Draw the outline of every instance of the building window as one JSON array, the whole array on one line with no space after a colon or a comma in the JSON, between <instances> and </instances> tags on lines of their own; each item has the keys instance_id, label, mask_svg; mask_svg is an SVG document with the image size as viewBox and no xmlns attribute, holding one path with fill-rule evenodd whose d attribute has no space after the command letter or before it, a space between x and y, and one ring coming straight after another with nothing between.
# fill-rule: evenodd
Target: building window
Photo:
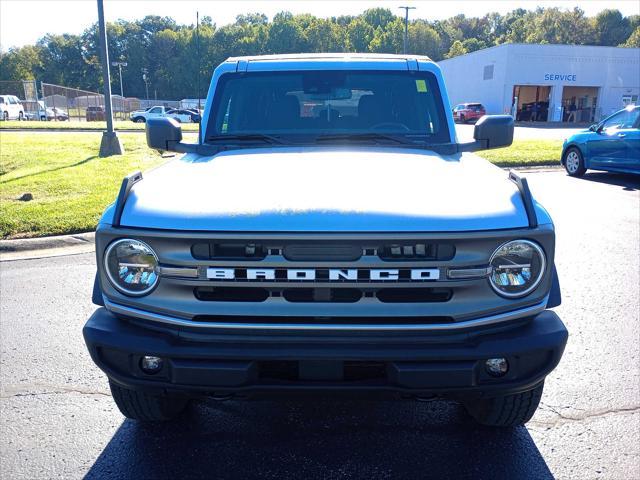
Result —
<instances>
[{"instance_id":1,"label":"building window","mask_svg":"<svg viewBox=\"0 0 640 480\"><path fill-rule=\"evenodd\" d=\"M486 65L484 68L483 76L483 80L488 80L493 79L494 67L494 65Z\"/></svg>"}]
</instances>

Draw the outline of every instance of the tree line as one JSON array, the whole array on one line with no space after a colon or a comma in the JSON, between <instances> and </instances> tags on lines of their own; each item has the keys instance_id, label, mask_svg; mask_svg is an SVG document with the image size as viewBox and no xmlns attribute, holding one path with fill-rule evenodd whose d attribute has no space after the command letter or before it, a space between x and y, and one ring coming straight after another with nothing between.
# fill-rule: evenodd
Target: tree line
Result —
<instances>
[{"instance_id":1,"label":"tree line","mask_svg":"<svg viewBox=\"0 0 640 480\"><path fill-rule=\"evenodd\" d=\"M288 12L277 13L271 21L262 13L239 14L233 24L217 27L210 16L203 16L199 29L200 41L198 57L195 25L180 25L170 17L150 16L134 21L119 20L107 25L110 60L125 60L128 65L122 71L125 96L145 98L145 85L141 75L144 68L147 72L150 96L165 99L197 98L197 68L203 78L202 95L206 94L206 84L214 67L230 56L308 52L365 52L402 53L405 21L388 9L372 8L359 15L320 18L307 14L294 15ZM538 8L534 10L516 9L506 14L490 13L482 17L467 17L462 14L443 20L430 21L419 19L410 21L408 28L408 53L427 55L436 61L506 43L568 44L640 47L640 15L624 16L616 9L604 10L594 17L586 17L581 9ZM45 35L34 44L0 52L0 80L35 79L39 81L95 91L101 88L100 64L97 23L80 34ZM112 71L113 91L119 92L119 76Z\"/></svg>"}]
</instances>

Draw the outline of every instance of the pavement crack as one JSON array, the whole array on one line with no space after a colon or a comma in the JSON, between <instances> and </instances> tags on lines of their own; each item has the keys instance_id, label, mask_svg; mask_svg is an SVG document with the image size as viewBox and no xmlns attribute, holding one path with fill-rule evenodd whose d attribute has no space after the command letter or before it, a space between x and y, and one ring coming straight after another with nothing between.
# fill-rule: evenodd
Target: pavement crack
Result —
<instances>
[{"instance_id":1,"label":"pavement crack","mask_svg":"<svg viewBox=\"0 0 640 480\"><path fill-rule=\"evenodd\" d=\"M85 390L74 388L55 388L57 389L50 390L31 392L17 392L8 394L4 393L0 395L0 399L7 399L17 397L41 396L52 395L61 395L72 394L89 395L112 396L108 393L103 391L89 390Z\"/></svg>"},{"instance_id":2,"label":"pavement crack","mask_svg":"<svg viewBox=\"0 0 640 480\"><path fill-rule=\"evenodd\" d=\"M595 418L603 417L608 415L625 414L634 413L640 411L640 405L623 406L623 407L596 410L589 411L581 409L581 413L574 415L567 415L560 412L557 408L547 404L541 403L544 411L552 412L557 417L550 421L538 420L533 420L529 423L534 424L548 426L552 426L558 424L572 422L579 422Z\"/></svg>"}]
</instances>

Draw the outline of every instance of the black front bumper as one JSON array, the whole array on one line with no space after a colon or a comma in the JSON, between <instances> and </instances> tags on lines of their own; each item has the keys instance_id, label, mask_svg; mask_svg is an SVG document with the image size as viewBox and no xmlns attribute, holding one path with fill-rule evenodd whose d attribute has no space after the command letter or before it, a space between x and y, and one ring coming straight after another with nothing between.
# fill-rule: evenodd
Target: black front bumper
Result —
<instances>
[{"instance_id":1,"label":"black front bumper","mask_svg":"<svg viewBox=\"0 0 640 480\"><path fill-rule=\"evenodd\" d=\"M388 332L382 335L355 335L325 336L312 333L285 335L266 334L258 332L251 334L209 334L169 329L153 328L116 317L104 308L98 308L82 330L92 358L111 380L125 387L153 392L217 394L287 391L386 391L422 396L440 395L449 397L492 396L529 390L540 383L559 364L569 333L555 312L545 311L520 323L498 329L451 334L396 336ZM484 360L495 357L506 357L510 367L508 373L500 378L491 377L484 369ZM142 355L154 355L164 359L162 370L153 375L146 374L139 368Z\"/></svg>"}]
</instances>

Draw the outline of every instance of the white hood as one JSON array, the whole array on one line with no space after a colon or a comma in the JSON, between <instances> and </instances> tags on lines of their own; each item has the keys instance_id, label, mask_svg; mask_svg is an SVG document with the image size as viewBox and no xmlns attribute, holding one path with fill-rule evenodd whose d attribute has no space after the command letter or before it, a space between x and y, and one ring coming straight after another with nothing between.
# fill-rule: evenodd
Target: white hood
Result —
<instances>
[{"instance_id":1,"label":"white hood","mask_svg":"<svg viewBox=\"0 0 640 480\"><path fill-rule=\"evenodd\" d=\"M529 222L517 187L509 180L506 172L471 154L444 157L429 151L381 148L356 149L348 148L300 148L264 148L235 150L208 157L189 154L145 174L143 180L134 186L126 203L121 220L121 226L194 231L302 232L418 232L487 230L526 227Z\"/></svg>"}]
</instances>

